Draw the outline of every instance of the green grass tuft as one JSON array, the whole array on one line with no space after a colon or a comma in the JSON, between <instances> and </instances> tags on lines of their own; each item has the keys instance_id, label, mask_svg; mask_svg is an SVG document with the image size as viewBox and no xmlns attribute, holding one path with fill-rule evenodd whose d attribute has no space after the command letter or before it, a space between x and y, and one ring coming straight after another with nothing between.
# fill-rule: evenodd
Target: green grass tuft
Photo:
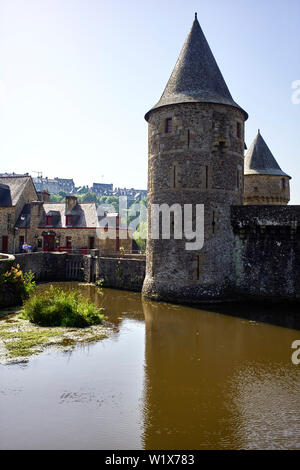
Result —
<instances>
[{"instance_id":1,"label":"green grass tuft","mask_svg":"<svg viewBox=\"0 0 300 470\"><path fill-rule=\"evenodd\" d=\"M37 294L30 297L25 303L22 311L21 318L28 320L37 325L45 327L68 327L85 328L94 325L98 325L102 323L104 319L103 309L96 307L90 300L85 298L77 291L66 292L61 289L50 286L49 290Z\"/></svg>"}]
</instances>

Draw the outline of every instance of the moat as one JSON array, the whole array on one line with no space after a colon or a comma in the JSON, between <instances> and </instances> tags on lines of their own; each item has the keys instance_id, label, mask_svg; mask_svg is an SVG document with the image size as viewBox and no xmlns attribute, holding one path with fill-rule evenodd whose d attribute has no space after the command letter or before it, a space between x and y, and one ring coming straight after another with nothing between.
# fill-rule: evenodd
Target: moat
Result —
<instances>
[{"instance_id":1,"label":"moat","mask_svg":"<svg viewBox=\"0 0 300 470\"><path fill-rule=\"evenodd\" d=\"M82 286L83 291L95 302L105 307L109 320L118 328L109 338L87 345L80 344L70 351L47 350L39 355L30 357L27 363L0 365L0 449L276 449L300 449L300 366L291 364L292 342L300 338L299 330L256 321L239 317L220 314L198 309L142 300L140 294L123 291L105 289L102 298L93 286ZM66 282L66 288L75 286Z\"/></svg>"}]
</instances>

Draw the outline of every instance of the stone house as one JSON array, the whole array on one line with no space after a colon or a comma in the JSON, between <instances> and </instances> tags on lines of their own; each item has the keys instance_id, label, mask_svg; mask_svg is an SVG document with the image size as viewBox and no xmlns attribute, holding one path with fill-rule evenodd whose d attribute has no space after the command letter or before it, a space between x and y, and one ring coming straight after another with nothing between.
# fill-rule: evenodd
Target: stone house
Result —
<instances>
[{"instance_id":1,"label":"stone house","mask_svg":"<svg viewBox=\"0 0 300 470\"><path fill-rule=\"evenodd\" d=\"M30 176L10 176L6 177L0 177L0 252L5 253L14 253L17 249L19 241L16 227L16 223L25 207L29 207L32 202L37 200L38 198L33 182Z\"/></svg>"},{"instance_id":2,"label":"stone house","mask_svg":"<svg viewBox=\"0 0 300 470\"><path fill-rule=\"evenodd\" d=\"M86 252L90 249L97 249L103 252L112 252L119 251L122 247L127 253L132 251L132 240L131 235L127 230L125 235L120 231L118 214L110 214L111 219L114 215L115 224L101 225L95 203L79 203L75 196L67 196L65 202L59 203L50 203L50 197L47 192L37 193L34 187L31 177L0 178L0 231L1 243L0 252L5 253L15 253L21 251L24 243L31 245L33 251L75 251Z\"/></svg>"}]
</instances>

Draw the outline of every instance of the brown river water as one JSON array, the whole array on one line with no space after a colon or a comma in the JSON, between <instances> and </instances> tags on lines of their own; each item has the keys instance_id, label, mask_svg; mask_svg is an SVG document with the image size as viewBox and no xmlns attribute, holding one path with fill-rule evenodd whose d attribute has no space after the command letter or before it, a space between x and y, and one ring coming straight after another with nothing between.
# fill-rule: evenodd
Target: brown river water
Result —
<instances>
[{"instance_id":1,"label":"brown river water","mask_svg":"<svg viewBox=\"0 0 300 470\"><path fill-rule=\"evenodd\" d=\"M118 330L109 338L87 346L80 345L68 352L48 350L38 356L32 356L27 364L0 365L0 449L300 449L300 367L292 364L292 342L300 339L300 330L241 318L249 315L241 310L233 316L198 309L142 300L140 294L123 291L104 289L104 296L100 297L92 285L80 288L97 303L104 306L111 321L118 325Z\"/></svg>"}]
</instances>

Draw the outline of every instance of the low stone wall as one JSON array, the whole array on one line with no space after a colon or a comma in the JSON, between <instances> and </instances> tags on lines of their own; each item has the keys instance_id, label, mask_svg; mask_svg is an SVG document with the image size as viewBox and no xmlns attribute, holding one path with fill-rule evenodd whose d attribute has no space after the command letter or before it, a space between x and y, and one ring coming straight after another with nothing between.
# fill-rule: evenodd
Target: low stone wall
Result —
<instances>
[{"instance_id":1,"label":"low stone wall","mask_svg":"<svg viewBox=\"0 0 300 470\"><path fill-rule=\"evenodd\" d=\"M104 285L108 287L141 292L145 274L145 268L146 264L145 257L130 257L122 258L100 257L98 260L98 277L104 280Z\"/></svg>"},{"instance_id":2,"label":"low stone wall","mask_svg":"<svg viewBox=\"0 0 300 470\"><path fill-rule=\"evenodd\" d=\"M88 255L61 253L49 253L37 252L39 253L19 254L15 255L16 261L24 272L31 270L34 273L36 281L41 282L61 281L80 280L88 282L95 282L100 279L103 279L106 286L114 288L136 291L141 291L143 282L145 275L145 257L140 255L128 255L122 258L112 257L100 257Z\"/></svg>"},{"instance_id":3,"label":"low stone wall","mask_svg":"<svg viewBox=\"0 0 300 470\"><path fill-rule=\"evenodd\" d=\"M16 263L20 264L21 269L26 272L31 270L35 276L35 280L40 282L49 281L66 281L66 262L68 254L66 253L50 253L39 252L35 253L15 254Z\"/></svg>"}]
</instances>

